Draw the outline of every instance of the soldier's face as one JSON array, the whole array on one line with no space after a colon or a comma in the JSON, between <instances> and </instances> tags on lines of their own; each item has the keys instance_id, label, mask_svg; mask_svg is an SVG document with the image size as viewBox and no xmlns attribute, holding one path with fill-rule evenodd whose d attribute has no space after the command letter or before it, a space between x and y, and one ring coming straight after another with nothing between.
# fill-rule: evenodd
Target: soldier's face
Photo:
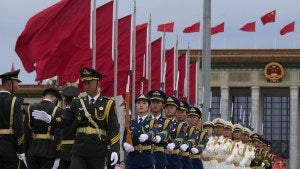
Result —
<instances>
[{"instance_id":1,"label":"soldier's face","mask_svg":"<svg viewBox=\"0 0 300 169\"><path fill-rule=\"evenodd\" d=\"M223 133L224 137L230 137L231 139L232 134L232 130L228 128L224 128L224 129Z\"/></svg>"},{"instance_id":2,"label":"soldier's face","mask_svg":"<svg viewBox=\"0 0 300 169\"><path fill-rule=\"evenodd\" d=\"M242 141L244 142L248 142L249 140L249 135L247 134L243 134L242 137Z\"/></svg>"},{"instance_id":3,"label":"soldier's face","mask_svg":"<svg viewBox=\"0 0 300 169\"><path fill-rule=\"evenodd\" d=\"M179 121L184 121L186 119L187 115L186 111L182 110L178 110L176 114L176 119Z\"/></svg>"},{"instance_id":4,"label":"soldier's face","mask_svg":"<svg viewBox=\"0 0 300 169\"><path fill-rule=\"evenodd\" d=\"M83 81L83 86L85 91L88 95L93 96L97 94L98 94L98 88L99 84L98 80L89 80L87 81Z\"/></svg>"},{"instance_id":5,"label":"soldier's face","mask_svg":"<svg viewBox=\"0 0 300 169\"><path fill-rule=\"evenodd\" d=\"M197 126L199 119L197 116L190 115L188 118L189 120L188 121L190 126Z\"/></svg>"},{"instance_id":6,"label":"soldier's face","mask_svg":"<svg viewBox=\"0 0 300 169\"><path fill-rule=\"evenodd\" d=\"M161 113L163 108L163 103L161 101L157 100L151 100L151 103L150 108L152 113Z\"/></svg>"},{"instance_id":7,"label":"soldier's face","mask_svg":"<svg viewBox=\"0 0 300 169\"><path fill-rule=\"evenodd\" d=\"M136 103L136 109L138 113L140 113L144 114L148 112L149 107L149 103L147 101L143 100L138 100Z\"/></svg>"},{"instance_id":8,"label":"soldier's face","mask_svg":"<svg viewBox=\"0 0 300 169\"><path fill-rule=\"evenodd\" d=\"M212 135L213 131L213 128L210 126L206 126L204 129L204 131L207 131L209 136Z\"/></svg>"},{"instance_id":9,"label":"soldier's face","mask_svg":"<svg viewBox=\"0 0 300 169\"><path fill-rule=\"evenodd\" d=\"M236 139L241 139L242 133L239 131L234 131L233 134L233 138Z\"/></svg>"},{"instance_id":10,"label":"soldier's face","mask_svg":"<svg viewBox=\"0 0 300 169\"><path fill-rule=\"evenodd\" d=\"M165 108L165 113L166 117L170 118L174 117L177 110L177 107L173 105L166 105Z\"/></svg>"},{"instance_id":11,"label":"soldier's face","mask_svg":"<svg viewBox=\"0 0 300 169\"><path fill-rule=\"evenodd\" d=\"M214 127L214 133L218 136L222 135L223 134L223 130L224 128L219 126L215 126L217 127Z\"/></svg>"}]
</instances>

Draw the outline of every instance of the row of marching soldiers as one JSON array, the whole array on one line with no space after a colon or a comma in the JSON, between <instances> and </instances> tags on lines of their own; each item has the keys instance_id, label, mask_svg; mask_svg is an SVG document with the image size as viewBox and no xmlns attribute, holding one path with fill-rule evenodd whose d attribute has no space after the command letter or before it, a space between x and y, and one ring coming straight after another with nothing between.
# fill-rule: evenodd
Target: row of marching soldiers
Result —
<instances>
[{"instance_id":1,"label":"row of marching soldiers","mask_svg":"<svg viewBox=\"0 0 300 169\"><path fill-rule=\"evenodd\" d=\"M239 124L234 125L229 121L218 118L212 121L206 121L203 125L203 131L198 125L201 120L201 112L199 108L190 105L184 101L180 101L174 97L166 97L165 93L159 90L151 90L146 94L142 94L137 97L135 101L136 104L137 118L131 121L130 126L130 130L125 130L122 146L127 153L126 168L131 169L139 168L152 169L196 169L247 168L272 168L276 156L270 153L271 147L271 143L256 133L253 134L249 129ZM133 140L128 140L126 136L129 132Z\"/></svg>"}]
</instances>

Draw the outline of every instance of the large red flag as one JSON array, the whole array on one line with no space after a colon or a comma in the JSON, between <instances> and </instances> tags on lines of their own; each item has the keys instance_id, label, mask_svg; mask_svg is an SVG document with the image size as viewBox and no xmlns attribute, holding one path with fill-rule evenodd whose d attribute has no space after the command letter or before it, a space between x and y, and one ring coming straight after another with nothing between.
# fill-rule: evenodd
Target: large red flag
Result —
<instances>
[{"instance_id":1,"label":"large red flag","mask_svg":"<svg viewBox=\"0 0 300 169\"><path fill-rule=\"evenodd\" d=\"M145 24L137 25L136 28L136 49L135 68L135 81L136 79L135 92L136 96L140 93L141 89L141 83L143 79L143 65L145 65L144 62L144 57L146 54L147 36L147 29L148 23L143 23Z\"/></svg>"},{"instance_id":2,"label":"large red flag","mask_svg":"<svg viewBox=\"0 0 300 169\"><path fill-rule=\"evenodd\" d=\"M102 79L100 84L101 88L101 92L103 95L112 97L113 95L113 87L112 87L114 83L113 77L114 73L114 68L113 70L114 64L112 58L112 49L113 21L113 1L111 1L98 8L97 9L97 20L96 41L96 70L102 73L103 75L103 79Z\"/></svg>"},{"instance_id":3,"label":"large red flag","mask_svg":"<svg viewBox=\"0 0 300 169\"><path fill-rule=\"evenodd\" d=\"M157 30L157 31L166 32L173 32L174 28L174 22L169 22L171 23L167 23L158 25Z\"/></svg>"},{"instance_id":4,"label":"large red flag","mask_svg":"<svg viewBox=\"0 0 300 169\"><path fill-rule=\"evenodd\" d=\"M250 22L246 24L242 27L240 29L241 31L250 32L255 32L256 28L255 30L256 24L255 20L254 22Z\"/></svg>"},{"instance_id":5,"label":"large red flag","mask_svg":"<svg viewBox=\"0 0 300 169\"><path fill-rule=\"evenodd\" d=\"M178 57L178 69L179 73L178 88L178 98L181 99L188 96L184 95L184 94L188 94L186 93L184 93L185 87L188 87L186 86L185 85L187 81L186 76L187 63L186 54L186 53L183 54Z\"/></svg>"},{"instance_id":6,"label":"large red flag","mask_svg":"<svg viewBox=\"0 0 300 169\"><path fill-rule=\"evenodd\" d=\"M151 89L160 89L161 75L161 50L162 38L160 37L151 43Z\"/></svg>"},{"instance_id":7,"label":"large red flag","mask_svg":"<svg viewBox=\"0 0 300 169\"><path fill-rule=\"evenodd\" d=\"M126 92L126 87L128 75L128 72L130 68L130 47L131 37L130 39L131 31L131 15L128 15L118 20L118 70L117 91L117 95L121 95Z\"/></svg>"},{"instance_id":8,"label":"large red flag","mask_svg":"<svg viewBox=\"0 0 300 169\"><path fill-rule=\"evenodd\" d=\"M268 23L275 22L276 14L276 10L274 10L266 14L261 17L261 21L263 24L264 25Z\"/></svg>"},{"instance_id":9,"label":"large red flag","mask_svg":"<svg viewBox=\"0 0 300 169\"><path fill-rule=\"evenodd\" d=\"M65 40L75 31L77 26L82 23L90 11L90 0L62 0L56 4L42 11L31 18L28 21L25 28L22 33L18 38L15 49L16 52L20 58L26 71L31 72L35 70L35 64L39 64L39 62L44 62L44 58L53 58L53 60L57 59L57 56L53 56L53 53L65 43ZM53 67L58 67L57 62L54 61ZM59 56L59 58L66 57L64 56Z\"/></svg>"},{"instance_id":10,"label":"large red flag","mask_svg":"<svg viewBox=\"0 0 300 169\"><path fill-rule=\"evenodd\" d=\"M170 48L172 49L166 50L165 58L166 62L165 85L165 92L167 95L168 96L172 96L174 93L175 87L174 89L175 79L175 61L174 48Z\"/></svg>"},{"instance_id":11,"label":"large red flag","mask_svg":"<svg viewBox=\"0 0 300 169\"><path fill-rule=\"evenodd\" d=\"M283 27L280 31L280 35L285 35L285 34L290 32L294 32L295 25L295 21L292 22Z\"/></svg>"},{"instance_id":12,"label":"large red flag","mask_svg":"<svg viewBox=\"0 0 300 169\"><path fill-rule=\"evenodd\" d=\"M185 27L183 31L183 33L187 33L200 32L200 22L196 22L198 23L195 23L192 25L188 27Z\"/></svg>"},{"instance_id":13,"label":"large red flag","mask_svg":"<svg viewBox=\"0 0 300 169\"><path fill-rule=\"evenodd\" d=\"M190 70L189 75L189 103L192 104L197 104L196 93L197 93L196 91L197 75L197 63L194 63L189 65L189 72Z\"/></svg>"},{"instance_id":14,"label":"large red flag","mask_svg":"<svg viewBox=\"0 0 300 169\"><path fill-rule=\"evenodd\" d=\"M211 35L218 34L216 33L224 32L224 28L225 22L222 22L222 23L216 26L211 28Z\"/></svg>"}]
</instances>

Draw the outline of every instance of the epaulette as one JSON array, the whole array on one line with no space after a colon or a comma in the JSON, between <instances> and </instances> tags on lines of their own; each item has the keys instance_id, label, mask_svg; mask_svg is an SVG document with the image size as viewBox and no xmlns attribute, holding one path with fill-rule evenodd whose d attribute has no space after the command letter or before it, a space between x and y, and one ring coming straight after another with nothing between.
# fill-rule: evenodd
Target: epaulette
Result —
<instances>
[{"instance_id":1,"label":"epaulette","mask_svg":"<svg viewBox=\"0 0 300 169\"><path fill-rule=\"evenodd\" d=\"M106 99L115 101L114 97L113 97L101 96Z\"/></svg>"}]
</instances>

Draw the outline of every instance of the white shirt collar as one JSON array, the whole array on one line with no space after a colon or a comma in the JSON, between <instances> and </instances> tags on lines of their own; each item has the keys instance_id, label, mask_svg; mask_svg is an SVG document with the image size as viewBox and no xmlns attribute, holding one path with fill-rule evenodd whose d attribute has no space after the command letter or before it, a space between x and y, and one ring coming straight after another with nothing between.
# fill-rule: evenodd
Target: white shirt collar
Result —
<instances>
[{"instance_id":1,"label":"white shirt collar","mask_svg":"<svg viewBox=\"0 0 300 169\"><path fill-rule=\"evenodd\" d=\"M99 98L100 94L99 92L94 98L93 96L94 102L95 104L95 101ZM89 102L90 104L90 100L92 99L92 97L88 95Z\"/></svg>"},{"instance_id":2,"label":"white shirt collar","mask_svg":"<svg viewBox=\"0 0 300 169\"><path fill-rule=\"evenodd\" d=\"M161 117L161 114L157 116L156 117L151 114L151 116L152 118L157 120L158 119Z\"/></svg>"},{"instance_id":3,"label":"white shirt collar","mask_svg":"<svg viewBox=\"0 0 300 169\"><path fill-rule=\"evenodd\" d=\"M0 92L12 94L8 91L6 90L1 90Z\"/></svg>"},{"instance_id":4,"label":"white shirt collar","mask_svg":"<svg viewBox=\"0 0 300 169\"><path fill-rule=\"evenodd\" d=\"M138 122L140 118L142 118L144 122L145 118L149 115L145 114L147 115L140 117L139 115L138 118Z\"/></svg>"}]
</instances>

